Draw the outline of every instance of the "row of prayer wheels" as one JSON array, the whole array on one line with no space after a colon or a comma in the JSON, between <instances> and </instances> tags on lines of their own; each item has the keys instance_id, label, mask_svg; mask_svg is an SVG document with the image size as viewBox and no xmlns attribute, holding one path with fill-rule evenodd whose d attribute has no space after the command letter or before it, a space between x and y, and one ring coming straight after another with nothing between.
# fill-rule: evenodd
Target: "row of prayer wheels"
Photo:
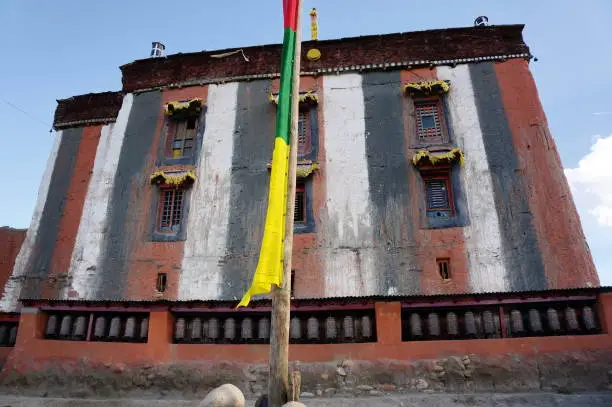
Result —
<instances>
[{"instance_id":1,"label":"row of prayer wheels","mask_svg":"<svg viewBox=\"0 0 612 407\"><path fill-rule=\"evenodd\" d=\"M290 338L297 341L305 339L313 341L321 340L322 337L329 341L338 340L345 340L347 341L359 339L368 340L373 340L372 321L370 315L365 315L358 317L349 315L339 318L329 316L322 321L313 316L304 320L294 315L290 321Z\"/></svg>"},{"instance_id":2,"label":"row of prayer wheels","mask_svg":"<svg viewBox=\"0 0 612 407\"><path fill-rule=\"evenodd\" d=\"M122 316L110 316L100 315L94 317L92 336L94 340L142 341L147 339L148 335L148 318L140 318L128 315ZM76 315L66 314L61 316L53 314L48 318L44 336L85 340L87 335L89 321L89 317L84 315Z\"/></svg>"},{"instance_id":3,"label":"row of prayer wheels","mask_svg":"<svg viewBox=\"0 0 612 407\"><path fill-rule=\"evenodd\" d=\"M426 332L432 339L441 336L443 328L449 337L476 337L480 336L491 337L500 337L500 326L499 315L489 310L479 313L475 313L471 311L461 312L449 312L443 313L431 312L426 315L419 313L411 313L408 318L409 332L411 337L415 339L424 337ZM597 323L593 309L589 306L584 306L581 311L582 327L577 316L576 309L568 306L561 311L551 307L542 312L538 309L534 308L526 310L512 309L507 317L507 324L510 336L519 336L540 335L549 332L557 335L563 331L562 320L564 320L565 332L574 333L583 329L590 332L597 329Z\"/></svg>"},{"instance_id":4,"label":"row of prayer wheels","mask_svg":"<svg viewBox=\"0 0 612 407\"><path fill-rule=\"evenodd\" d=\"M270 336L270 319L266 317L248 317L238 320L232 317L224 318L213 317L209 318L198 317L188 318L178 316L175 321L174 332L174 339L179 342L188 341L198 342L203 340L212 342L219 341L268 341ZM345 339L349 340L358 339L373 340L373 323L370 316L366 315L359 317L347 316L340 318L331 316L322 319L311 316L307 318L301 318L297 316L293 316L290 321L290 338L295 341L305 340L310 341L329 341Z\"/></svg>"},{"instance_id":5,"label":"row of prayer wheels","mask_svg":"<svg viewBox=\"0 0 612 407\"><path fill-rule=\"evenodd\" d=\"M175 319L174 339L178 341L192 340L193 341L199 341L207 339L214 341L223 339L231 341L236 339L237 335L246 340L260 339L258 340L268 340L270 335L270 319L266 317L262 317L257 320L248 317L243 319L238 326L235 318L229 318L223 319L214 317L210 318L204 318L196 317L188 320L182 316Z\"/></svg>"}]
</instances>

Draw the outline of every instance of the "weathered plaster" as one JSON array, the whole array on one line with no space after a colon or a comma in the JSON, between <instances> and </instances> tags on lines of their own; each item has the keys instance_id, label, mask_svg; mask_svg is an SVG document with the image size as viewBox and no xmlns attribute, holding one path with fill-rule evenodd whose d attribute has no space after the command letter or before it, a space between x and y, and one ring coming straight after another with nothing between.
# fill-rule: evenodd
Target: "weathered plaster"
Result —
<instances>
[{"instance_id":1,"label":"weathered plaster","mask_svg":"<svg viewBox=\"0 0 612 407\"><path fill-rule=\"evenodd\" d=\"M208 91L209 107L206 114L206 126L197 171L198 178L191 191L190 209L179 286L179 299L221 299L221 281L222 265L220 261L224 258L230 211L230 199L232 160L234 144L234 127L237 108L237 100L238 82L219 85L210 85Z\"/></svg>"},{"instance_id":2,"label":"weathered plaster","mask_svg":"<svg viewBox=\"0 0 612 407\"><path fill-rule=\"evenodd\" d=\"M225 256L223 260L222 297L227 299L240 298L249 287L258 262L266 215L270 177L270 171L266 168L272 157L276 110L267 98L271 88L271 81L266 80L239 83L237 95L237 113L235 119L232 163L231 168L230 209Z\"/></svg>"},{"instance_id":3,"label":"weathered plaster","mask_svg":"<svg viewBox=\"0 0 612 407\"><path fill-rule=\"evenodd\" d=\"M63 208L62 215L58 223L55 244L49 266L46 281L40 294L44 298L59 298L63 290L69 285L68 272L70 267L71 255L74 249L77 233L83 213L83 209L88 188L93 170L96 152L101 135L102 125L91 125L82 128L79 145L62 204Z\"/></svg>"},{"instance_id":4,"label":"weathered plaster","mask_svg":"<svg viewBox=\"0 0 612 407\"><path fill-rule=\"evenodd\" d=\"M364 98L361 75L355 74L333 76L326 76L323 81L324 95L323 109L325 138L324 142L326 154L325 167L327 198L325 207L321 211L321 219L318 223L320 250L324 251L325 271L324 296L352 296L374 294L378 294L378 276L375 268L376 250L373 246L373 236L370 206L368 169L366 154L364 107Z\"/></svg>"},{"instance_id":5,"label":"weathered plaster","mask_svg":"<svg viewBox=\"0 0 612 407\"><path fill-rule=\"evenodd\" d=\"M469 269L469 289L473 292L506 291L509 286L501 240L497 212L491 209L495 207L491 174L481 131L468 65L460 65L455 68L445 67L437 67L438 77L442 80L450 80L452 84L451 91L446 95L449 117L448 121L459 146L465 154L465 162L461 169L461 182L465 191L470 221L463 229Z\"/></svg>"},{"instance_id":6,"label":"weathered plaster","mask_svg":"<svg viewBox=\"0 0 612 407\"><path fill-rule=\"evenodd\" d=\"M523 178L523 173L506 116L495 71L492 63L486 62L478 64L470 64L469 68L482 135L493 186L495 207L497 211L500 228L500 234L509 284L509 288L514 291L547 289L547 285L542 257L533 222L533 215L529 206L527 180Z\"/></svg>"},{"instance_id":7,"label":"weathered plaster","mask_svg":"<svg viewBox=\"0 0 612 407\"><path fill-rule=\"evenodd\" d=\"M502 100L513 142L522 165L521 175L529 186L528 191L529 205L533 213L533 220L546 273L548 288L568 288L600 285L592 257L584 236L580 221L554 140L550 132L528 61L516 59L494 65Z\"/></svg>"},{"instance_id":8,"label":"weathered plaster","mask_svg":"<svg viewBox=\"0 0 612 407\"><path fill-rule=\"evenodd\" d=\"M83 134L83 128L71 128L63 131L61 143L58 150L56 159L39 225L38 232L26 269L26 278L23 285L21 295L22 297L35 298L43 294L43 289L50 272L52 259L59 235L60 224L68 201L68 193Z\"/></svg>"},{"instance_id":9,"label":"weathered plaster","mask_svg":"<svg viewBox=\"0 0 612 407\"><path fill-rule=\"evenodd\" d=\"M151 188L149 181L149 174L144 170L149 158L149 151L156 135L157 120L161 110L161 92L153 91L135 95L126 128L124 140L122 144L112 191L112 199L108 208L108 227L99 268L104 277L97 288L95 296L100 299L105 298L111 299L124 297L125 284L129 270L128 263L133 248L137 239L144 238L136 232L140 216L144 216L144 208L148 207L148 203L143 204L143 197L147 196L145 188Z\"/></svg>"},{"instance_id":10,"label":"weathered plaster","mask_svg":"<svg viewBox=\"0 0 612 407\"><path fill-rule=\"evenodd\" d=\"M0 310L6 312L15 311L18 306L18 301L21 291L24 276L27 272L27 268L38 234L41 218L46 201L56 159L62 139L63 131L57 131L47 162L43 177L38 190L37 199L34 209L33 216L24 241L15 260L13 271L6 284L4 290L0 303Z\"/></svg>"},{"instance_id":11,"label":"weathered plaster","mask_svg":"<svg viewBox=\"0 0 612 407\"><path fill-rule=\"evenodd\" d=\"M69 272L72 278L72 290L68 290L63 294L65 298L72 296L84 299L93 299L97 288L104 276L99 269L101 251L108 231L108 211L109 205L112 200L113 187L120 155L133 102L133 95L129 94L125 96L115 124L103 126L95 158L93 171L87 193L73 253Z\"/></svg>"},{"instance_id":12,"label":"weathered plaster","mask_svg":"<svg viewBox=\"0 0 612 407\"><path fill-rule=\"evenodd\" d=\"M401 94L400 71L365 73L362 80L364 103L366 156L368 169L369 192L371 216L373 225L373 241L376 248L376 267L378 278L378 294L398 293L405 294L414 294L420 291L419 273L414 271L417 267L416 246L413 236L413 225L410 218L410 209L408 174L409 169L405 143Z\"/></svg>"}]
</instances>

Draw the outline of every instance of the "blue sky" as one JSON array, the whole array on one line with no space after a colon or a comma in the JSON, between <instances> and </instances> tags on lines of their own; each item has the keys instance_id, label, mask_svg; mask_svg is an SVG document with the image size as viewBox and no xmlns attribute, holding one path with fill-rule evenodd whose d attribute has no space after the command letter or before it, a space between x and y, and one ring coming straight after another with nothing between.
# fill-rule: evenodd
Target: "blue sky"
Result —
<instances>
[{"instance_id":1,"label":"blue sky","mask_svg":"<svg viewBox=\"0 0 612 407\"><path fill-rule=\"evenodd\" d=\"M57 99L85 93L121 89L119 65L148 56L152 40L165 43L168 53L188 52L280 42L282 38L281 0L239 1L183 0L179 2L107 0L102 1L62 0L53 1L0 0L0 38L4 38L0 69L0 172L3 176L3 192L0 202L0 225L28 227L52 138L49 132ZM492 24L526 24L524 37L538 61L531 64L552 132L557 144L603 284L612 284L612 172L606 164L612 154L612 86L612 46L608 43L612 37L612 2L608 0L512 0L439 0L435 3L400 0L305 0L304 11L318 7L321 39L471 25L477 15L487 15Z\"/></svg>"}]
</instances>

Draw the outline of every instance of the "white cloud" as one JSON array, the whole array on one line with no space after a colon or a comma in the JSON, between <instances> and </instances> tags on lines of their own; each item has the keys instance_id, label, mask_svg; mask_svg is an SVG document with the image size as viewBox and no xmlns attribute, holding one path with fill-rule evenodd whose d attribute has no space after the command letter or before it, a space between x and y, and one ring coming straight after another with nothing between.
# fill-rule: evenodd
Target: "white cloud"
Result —
<instances>
[{"instance_id":1,"label":"white cloud","mask_svg":"<svg viewBox=\"0 0 612 407\"><path fill-rule=\"evenodd\" d=\"M580 160L576 168L565 169L565 173L572 189L573 194L580 211L594 216L597 221L601 226L612 227L612 135L604 138L597 137L594 143L591 147L591 151Z\"/></svg>"}]
</instances>

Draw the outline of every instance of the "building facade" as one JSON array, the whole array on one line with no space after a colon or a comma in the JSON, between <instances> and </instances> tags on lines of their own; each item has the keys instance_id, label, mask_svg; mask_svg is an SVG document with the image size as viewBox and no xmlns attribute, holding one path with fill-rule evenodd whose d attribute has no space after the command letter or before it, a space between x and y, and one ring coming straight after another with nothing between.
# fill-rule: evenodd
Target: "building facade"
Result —
<instances>
[{"instance_id":1,"label":"building facade","mask_svg":"<svg viewBox=\"0 0 612 407\"><path fill-rule=\"evenodd\" d=\"M576 307L581 331L602 333L603 321L590 323L598 303L589 287L599 287L598 278L529 67L530 53L522 38L522 25L435 30L303 43L299 129L298 183L295 212L292 295L305 314L292 327L292 340L315 339L312 328L332 343L339 334L329 327L329 314L311 317L314 306L341 312L331 324L348 340L358 330L362 338L389 343L420 337L421 318L431 340L438 334L453 337L453 310L442 320L421 311L405 315L398 302L419 303L419 311L435 305L435 298L503 298L528 291L533 298L584 288L592 298ZM38 339L111 340L130 334L158 350L158 357L146 352L141 357L164 361L195 357L192 350L169 350L170 343L207 338L255 340L250 319L227 316L228 309L247 291L257 264L266 211L279 81L280 45L174 55L135 61L122 67L122 91L77 96L59 101L55 117L55 141L39 191L33 219L0 300L4 312L17 311L22 303L28 311L17 342L37 356L14 356L10 366L23 369L29 361L63 356L60 345L48 345L44 354L33 350ZM531 308L478 310L476 320L483 337L504 337L503 331L521 333L522 319L539 336ZM211 328L218 318L203 318L181 308L189 303L205 308L224 304L220 335ZM341 310L357 297L368 303L361 315ZM460 318L462 334L471 335L471 311ZM141 304L126 318L115 316L118 304L128 308ZM334 357L338 350L318 348L319 361ZM262 362L236 350L231 359ZM171 322L152 313L162 303ZM391 308L402 327L385 317ZM265 324L255 330L265 342ZM154 339L151 323L164 333ZM572 316L561 320L573 327ZM375 308L375 297L385 304ZM445 334L435 328L443 322Z\"/></svg>"},{"instance_id":2,"label":"building facade","mask_svg":"<svg viewBox=\"0 0 612 407\"><path fill-rule=\"evenodd\" d=\"M528 65L531 56L521 37L521 25L433 31L317 42L323 56L315 62L304 57L300 122L300 178L296 211L294 263L295 298L522 291L597 286L598 279ZM1 303L4 309L14 309L18 297L98 300L111 299L235 300L247 290L257 263L267 200L276 106L271 98L278 89L276 45L245 49L249 63L239 53L214 60L214 52L144 59L122 67L124 92L82 96L60 101L56 117L56 139L39 194L36 213ZM432 81L443 81L445 89L420 89L415 86ZM168 184L164 174L152 181L156 172L185 179L180 185ZM172 115L167 106L188 101L195 101ZM444 36L443 45L424 49L420 41L434 41ZM316 44L304 43L305 52Z\"/></svg>"}]
</instances>

